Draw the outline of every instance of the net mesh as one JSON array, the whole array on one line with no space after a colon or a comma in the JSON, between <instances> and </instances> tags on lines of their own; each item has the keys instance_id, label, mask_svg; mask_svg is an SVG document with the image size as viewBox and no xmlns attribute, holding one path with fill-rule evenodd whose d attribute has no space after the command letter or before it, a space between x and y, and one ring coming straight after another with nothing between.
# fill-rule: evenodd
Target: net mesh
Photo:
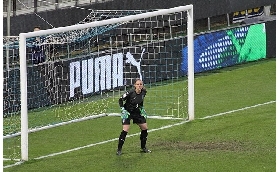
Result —
<instances>
[{"instance_id":1,"label":"net mesh","mask_svg":"<svg viewBox=\"0 0 280 172\"><path fill-rule=\"evenodd\" d=\"M187 11L180 12L118 23L113 23L109 25L53 34L30 38L26 39L27 83L28 124L30 130L74 120L102 114L120 114L118 99L124 92L133 88L134 79L139 78L143 80L148 91L145 103L147 113L151 116L182 118L187 118L187 82L185 76L180 73L181 54L183 48L186 44ZM4 55L6 57L4 75L4 135L9 136L20 132L20 89L19 50L18 37L5 37L3 41ZM140 11L93 11L80 24L148 12L139 10ZM17 154L11 153L11 148L4 151L7 158L15 159ZM40 51L33 50L39 47ZM8 138L4 145L8 144ZM37 60L42 57L41 61Z\"/></svg>"}]
</instances>

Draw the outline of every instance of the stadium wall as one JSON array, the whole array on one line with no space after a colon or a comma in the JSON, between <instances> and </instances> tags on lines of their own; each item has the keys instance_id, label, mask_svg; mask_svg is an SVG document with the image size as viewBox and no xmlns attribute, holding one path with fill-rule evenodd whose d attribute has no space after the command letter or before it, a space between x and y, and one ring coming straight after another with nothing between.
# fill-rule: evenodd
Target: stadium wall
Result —
<instances>
[{"instance_id":1,"label":"stadium wall","mask_svg":"<svg viewBox=\"0 0 280 172\"><path fill-rule=\"evenodd\" d=\"M187 0L183 1L179 0L160 0L160 4L158 0L116 0L107 2L90 5L83 6L83 9L74 7L63 9L54 10L42 12L39 12L38 15L32 14L27 14L15 16L10 18L10 35L15 36L19 35L21 33L33 31L33 26L41 26L41 29L49 29L55 27L60 27L73 25L78 23L84 19L90 13L89 9L98 10L137 10L158 9L162 9L192 4L194 5L194 19L197 20L209 17L217 16L253 8L269 5L276 4L276 0L246 0L246 4L241 0L211 0L207 1L203 0ZM6 36L7 34L7 20L6 16L3 20L3 35Z\"/></svg>"},{"instance_id":2,"label":"stadium wall","mask_svg":"<svg viewBox=\"0 0 280 172\"><path fill-rule=\"evenodd\" d=\"M85 56L80 56L66 60L42 64L28 67L28 79L28 108L31 109L64 102L94 95L104 91L115 89L123 86L132 84L132 79L140 77L147 83L151 84L160 81L187 75L187 42L186 37L181 37L176 39L154 42L142 45L136 45L133 47L125 47L122 49L113 49L113 51L106 51ZM196 35L194 42L195 73L207 71L242 63L261 59L269 57L275 57L275 50L276 42L275 37L276 29L276 21L243 26ZM4 102L4 114L20 111L20 84L19 69L13 69L8 72L4 70L4 90L3 94ZM140 71L133 61L133 60L140 62Z\"/></svg>"},{"instance_id":3,"label":"stadium wall","mask_svg":"<svg viewBox=\"0 0 280 172\"><path fill-rule=\"evenodd\" d=\"M266 26L267 42L267 57L276 57L276 20L274 21L270 21L266 22Z\"/></svg>"}]
</instances>

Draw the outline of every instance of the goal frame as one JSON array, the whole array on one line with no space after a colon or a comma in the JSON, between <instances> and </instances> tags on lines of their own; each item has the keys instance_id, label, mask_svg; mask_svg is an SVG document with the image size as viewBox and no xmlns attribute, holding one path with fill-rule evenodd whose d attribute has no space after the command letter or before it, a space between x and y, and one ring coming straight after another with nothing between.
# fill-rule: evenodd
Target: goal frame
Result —
<instances>
[{"instance_id":1,"label":"goal frame","mask_svg":"<svg viewBox=\"0 0 280 172\"><path fill-rule=\"evenodd\" d=\"M90 23L55 28L46 30L42 30L34 32L22 33L19 34L19 45L20 67L20 79L21 101L21 161L28 161L28 119L27 96L27 75L26 52L26 39L32 37L36 37L36 36L52 34L74 30L78 30L85 29L91 27L95 27L107 25L109 24L123 22L162 15L175 12L188 11L187 29L188 51L188 119L189 121L194 120L194 48L193 17L193 6L191 3L190 5L182 6L166 9L161 9L157 11L150 12L117 18L113 18L106 20L99 21L95 21Z\"/></svg>"}]
</instances>

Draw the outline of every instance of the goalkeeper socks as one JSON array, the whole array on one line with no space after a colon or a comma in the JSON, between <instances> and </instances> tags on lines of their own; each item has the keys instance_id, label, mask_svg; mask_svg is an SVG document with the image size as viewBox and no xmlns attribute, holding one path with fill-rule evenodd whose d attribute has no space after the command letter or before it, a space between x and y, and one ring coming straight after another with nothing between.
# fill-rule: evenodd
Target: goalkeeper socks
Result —
<instances>
[{"instance_id":1,"label":"goalkeeper socks","mask_svg":"<svg viewBox=\"0 0 280 172\"><path fill-rule=\"evenodd\" d=\"M125 141L126 136L128 132L127 132L123 130L122 131L119 137L118 150L121 150L123 145Z\"/></svg>"},{"instance_id":2,"label":"goalkeeper socks","mask_svg":"<svg viewBox=\"0 0 280 172\"><path fill-rule=\"evenodd\" d=\"M146 148L146 143L148 134L147 130L142 130L140 136L141 143L141 147L142 149Z\"/></svg>"}]
</instances>

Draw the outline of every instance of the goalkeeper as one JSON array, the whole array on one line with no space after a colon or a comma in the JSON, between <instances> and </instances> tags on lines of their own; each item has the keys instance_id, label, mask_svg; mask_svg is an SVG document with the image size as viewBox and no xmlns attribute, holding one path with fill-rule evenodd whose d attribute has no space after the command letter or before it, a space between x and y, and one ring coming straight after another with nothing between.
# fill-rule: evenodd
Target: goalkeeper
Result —
<instances>
[{"instance_id":1,"label":"goalkeeper","mask_svg":"<svg viewBox=\"0 0 280 172\"><path fill-rule=\"evenodd\" d=\"M143 104L144 98L147 92L145 88L143 87L143 83L141 79L136 79L134 85L134 89L128 91L124 94L123 94L119 100L119 106L121 107L122 115L121 113L122 123L122 127L123 129L121 133L120 132L119 140L118 144L117 155L121 155L122 153L122 148L126 138L127 133L128 133L130 126L130 122L132 118L133 122L133 123L138 125L141 130L140 138L141 148L141 152L148 153L152 152L150 150L146 148L146 143L148 134L147 129L148 131L148 127L146 121L147 115L144 109ZM125 105L124 103L125 100Z\"/></svg>"}]
</instances>

